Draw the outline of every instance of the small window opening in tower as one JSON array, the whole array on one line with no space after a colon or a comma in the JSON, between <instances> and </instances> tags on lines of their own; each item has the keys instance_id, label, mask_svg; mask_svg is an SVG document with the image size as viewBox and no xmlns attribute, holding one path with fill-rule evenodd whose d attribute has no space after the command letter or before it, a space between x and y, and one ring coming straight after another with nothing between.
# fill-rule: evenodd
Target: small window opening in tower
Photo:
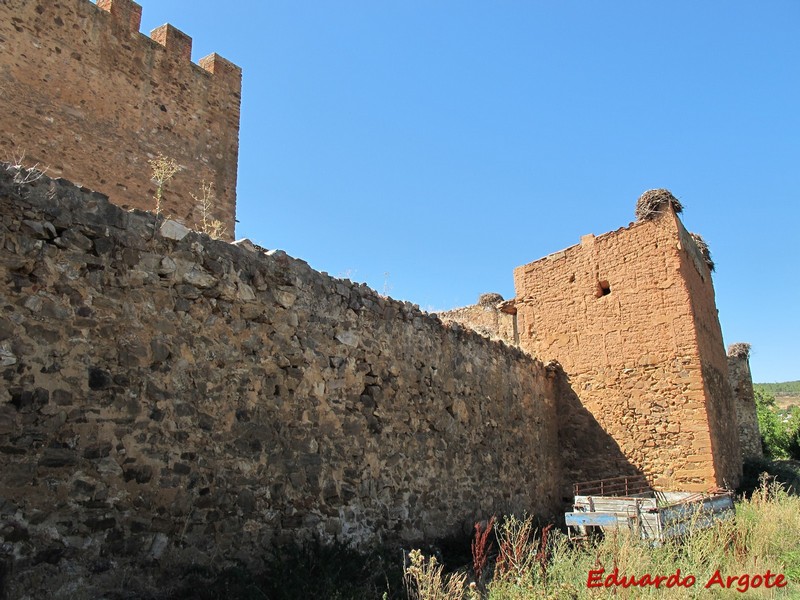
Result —
<instances>
[{"instance_id":1,"label":"small window opening in tower","mask_svg":"<svg viewBox=\"0 0 800 600\"><path fill-rule=\"evenodd\" d=\"M595 296L598 298L611 294L611 288L609 283L606 279L598 282L596 287Z\"/></svg>"}]
</instances>

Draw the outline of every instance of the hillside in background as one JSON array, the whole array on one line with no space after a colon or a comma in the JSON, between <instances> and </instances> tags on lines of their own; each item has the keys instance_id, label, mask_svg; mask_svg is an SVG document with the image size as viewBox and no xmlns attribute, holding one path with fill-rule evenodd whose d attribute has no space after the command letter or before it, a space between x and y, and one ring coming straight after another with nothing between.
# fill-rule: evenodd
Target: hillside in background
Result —
<instances>
[{"instance_id":1,"label":"hillside in background","mask_svg":"<svg viewBox=\"0 0 800 600\"><path fill-rule=\"evenodd\" d=\"M776 408L785 410L792 406L800 406L800 381L788 381L790 382L768 383L754 383L754 390L775 398Z\"/></svg>"},{"instance_id":2,"label":"hillside in background","mask_svg":"<svg viewBox=\"0 0 800 600\"><path fill-rule=\"evenodd\" d=\"M800 396L800 380L794 381L775 383L754 383L754 388L769 394L776 396Z\"/></svg>"}]
</instances>

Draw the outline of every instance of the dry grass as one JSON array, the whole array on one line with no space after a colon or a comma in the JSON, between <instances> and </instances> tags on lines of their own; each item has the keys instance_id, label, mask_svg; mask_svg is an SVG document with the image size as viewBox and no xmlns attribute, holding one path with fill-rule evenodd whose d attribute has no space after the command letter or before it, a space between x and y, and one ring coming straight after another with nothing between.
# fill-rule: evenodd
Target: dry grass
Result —
<instances>
[{"instance_id":1,"label":"dry grass","mask_svg":"<svg viewBox=\"0 0 800 600\"><path fill-rule=\"evenodd\" d=\"M48 167L41 168L38 162L30 166L26 166L26 156L24 151L14 151L11 156L6 161L5 167L7 171L13 173L13 180L16 185L21 186L35 182L45 175L48 171Z\"/></svg>"},{"instance_id":2,"label":"dry grass","mask_svg":"<svg viewBox=\"0 0 800 600\"><path fill-rule=\"evenodd\" d=\"M800 396L794 395L776 395L775 398L776 407L780 410L787 410L792 407L796 406L800 407Z\"/></svg>"},{"instance_id":3,"label":"dry grass","mask_svg":"<svg viewBox=\"0 0 800 600\"><path fill-rule=\"evenodd\" d=\"M750 499L738 501L735 518L716 523L713 527L695 532L681 541L673 541L654 548L626 531L610 535L599 541L575 545L561 532L552 533L544 544L529 520L508 520L496 529L502 558L495 566L495 576L483 597L489 600L519 600L536 598L581 600L613 597L618 599L657 598L675 599L740 597L744 588L748 598L800 598L800 497L789 495L781 485L764 480ZM620 577L669 576L680 572L679 578L687 584L694 578L694 584L688 587L665 587L666 581L658 585L600 588L588 588L588 580L593 571L603 569L602 580L616 569ZM773 584L778 573L785 577L787 585L781 588L750 587L756 575L764 576L767 570L771 571ZM728 589L714 583L706 590L706 583L715 581L717 570L724 583L729 576L737 578ZM414 598L462 598L473 592L465 589L460 596L418 595Z\"/></svg>"},{"instance_id":4,"label":"dry grass","mask_svg":"<svg viewBox=\"0 0 800 600\"><path fill-rule=\"evenodd\" d=\"M464 597L467 573L455 573L448 575L444 575L442 566L438 563L435 557L425 557L420 550L412 550L408 556L409 563L405 569L405 582L410 600L460 600Z\"/></svg>"}]
</instances>

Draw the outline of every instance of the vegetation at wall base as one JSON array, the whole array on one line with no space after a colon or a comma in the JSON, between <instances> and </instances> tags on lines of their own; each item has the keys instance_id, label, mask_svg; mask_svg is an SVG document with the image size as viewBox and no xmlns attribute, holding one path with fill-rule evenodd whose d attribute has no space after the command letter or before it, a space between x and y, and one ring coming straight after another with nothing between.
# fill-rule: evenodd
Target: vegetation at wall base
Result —
<instances>
[{"instance_id":1,"label":"vegetation at wall base","mask_svg":"<svg viewBox=\"0 0 800 600\"><path fill-rule=\"evenodd\" d=\"M742 480L737 492L742 496L749 499L760 486L760 480L763 474L767 473L775 482L783 486L790 495L800 496L800 461L792 460L779 460L762 459L745 461Z\"/></svg>"},{"instance_id":2,"label":"vegetation at wall base","mask_svg":"<svg viewBox=\"0 0 800 600\"><path fill-rule=\"evenodd\" d=\"M800 598L800 496L791 491L800 489L800 463L793 461L763 461L746 465L743 493L737 502L735 518L719 522L712 527L655 547L626 532L575 542L560 530L540 528L533 520L510 517L497 521L491 536L477 545L489 558L480 564L484 575L476 580L473 563L468 557L469 541L464 540L461 548L430 547L423 551L402 552L398 547L361 554L343 545L327 545L316 542L286 549L272 559L265 572L257 575L241 567L230 567L216 571L197 569L189 570L168 597L172 600L199 599L268 600L320 599L333 600L523 600L543 598L551 600L666 598L679 600L699 597ZM602 582L616 570L617 579L665 577L657 589L653 584L588 588L589 578ZM769 569L773 585L781 574L785 579L785 587L764 588L763 577ZM730 589L714 581L726 582L727 576L738 577ZM665 586L668 577L683 584ZM486 524L482 524L477 533L485 538ZM750 487L760 469L759 483ZM737 588L748 589L743 595Z\"/></svg>"},{"instance_id":3,"label":"vegetation at wall base","mask_svg":"<svg viewBox=\"0 0 800 600\"><path fill-rule=\"evenodd\" d=\"M540 598L555 600L576 600L600 598L662 598L678 599L702 597L715 598L739 597L745 590L747 598L797 598L800 594L800 497L790 494L785 487L767 474L749 498L742 497L738 503L735 518L715 523L713 527L695 532L681 540L671 540L656 548L624 531L578 544L572 542L560 531L550 532L546 539L540 534L533 535L517 521L505 534L497 533L500 547L511 548L515 563L523 568L499 567L507 559L501 550L496 558L493 577L482 594L468 586L461 595L445 594L446 576L438 594L409 594L415 600L447 599L518 600ZM430 586L417 584L414 589L430 590ZM652 582L660 575L663 579L657 588ZM466 573L469 581L470 572L465 572L454 575L460 579ZM609 576L613 577L609 588L604 585ZM800 470L796 469L792 477L800 478ZM498 533L505 530L502 522L497 528ZM617 585L614 581L626 581L629 585ZM727 577L736 577L729 586Z\"/></svg>"},{"instance_id":4,"label":"vegetation at wall base","mask_svg":"<svg viewBox=\"0 0 800 600\"><path fill-rule=\"evenodd\" d=\"M778 407L774 396L756 388L755 397L757 415L762 442L762 447L765 457L771 459L789 459L800 460L800 406L792 406L787 409L782 409Z\"/></svg>"}]
</instances>

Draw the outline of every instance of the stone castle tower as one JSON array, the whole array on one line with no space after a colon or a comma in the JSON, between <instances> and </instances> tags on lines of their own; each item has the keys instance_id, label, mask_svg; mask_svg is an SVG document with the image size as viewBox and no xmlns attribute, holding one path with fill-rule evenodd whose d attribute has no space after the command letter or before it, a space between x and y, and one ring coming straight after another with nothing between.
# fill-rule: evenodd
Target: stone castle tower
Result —
<instances>
[{"instance_id":1,"label":"stone castle tower","mask_svg":"<svg viewBox=\"0 0 800 600\"><path fill-rule=\"evenodd\" d=\"M108 196L116 205L153 211L155 186L149 161L160 154L176 160L181 169L164 189L163 213L194 228L200 220L198 204L191 194L200 195L203 180L214 185L216 197L213 217L222 221L230 238L234 233L241 81L241 69L214 53L200 60L198 65L191 63L192 38L168 24L154 30L149 38L139 32L142 8L131 0L70 0L66 2L35 2L27 0L6 0L0 3L0 98L0 161L20 160L23 154L25 167L37 162L51 177L63 176Z\"/></svg>"}]
</instances>

